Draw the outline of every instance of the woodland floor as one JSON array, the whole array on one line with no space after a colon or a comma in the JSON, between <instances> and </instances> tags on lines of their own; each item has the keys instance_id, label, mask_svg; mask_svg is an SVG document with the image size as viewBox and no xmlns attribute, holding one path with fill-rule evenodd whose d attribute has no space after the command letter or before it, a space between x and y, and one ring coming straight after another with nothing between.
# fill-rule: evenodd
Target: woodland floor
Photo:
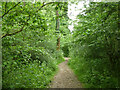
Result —
<instances>
[{"instance_id":1,"label":"woodland floor","mask_svg":"<svg viewBox=\"0 0 120 90\"><path fill-rule=\"evenodd\" d=\"M82 84L80 83L75 75L72 70L68 67L67 63L69 59L70 58L65 58L65 61L59 64L59 69L58 73L54 76L53 80L50 85L50 88L82 88Z\"/></svg>"}]
</instances>

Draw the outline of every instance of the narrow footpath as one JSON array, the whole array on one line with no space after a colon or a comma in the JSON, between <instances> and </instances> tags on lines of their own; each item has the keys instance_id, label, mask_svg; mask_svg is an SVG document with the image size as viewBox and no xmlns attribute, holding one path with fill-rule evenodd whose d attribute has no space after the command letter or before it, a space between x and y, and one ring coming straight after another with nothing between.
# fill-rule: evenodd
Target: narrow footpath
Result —
<instances>
[{"instance_id":1,"label":"narrow footpath","mask_svg":"<svg viewBox=\"0 0 120 90\"><path fill-rule=\"evenodd\" d=\"M82 88L82 84L80 83L75 75L72 70L68 67L67 63L69 59L70 58L65 58L65 61L60 64L59 65L59 70L57 74L55 76L53 80L50 85L50 88Z\"/></svg>"}]
</instances>

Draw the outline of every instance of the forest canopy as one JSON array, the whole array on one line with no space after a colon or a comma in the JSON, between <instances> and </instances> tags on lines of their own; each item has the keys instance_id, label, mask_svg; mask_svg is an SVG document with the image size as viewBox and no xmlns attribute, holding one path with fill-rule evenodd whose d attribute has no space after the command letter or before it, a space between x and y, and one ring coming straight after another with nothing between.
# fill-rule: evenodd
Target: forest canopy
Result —
<instances>
[{"instance_id":1,"label":"forest canopy","mask_svg":"<svg viewBox=\"0 0 120 90\"><path fill-rule=\"evenodd\" d=\"M120 9L119 2L89 2L88 6L84 5L84 10L76 16L77 21L73 21L69 18L68 13L68 8L69 2L34 2L36 3L28 2L0 2L2 6L2 15L0 16L2 20L2 35L0 36L2 41L2 87L5 88L49 88L49 84L50 84L53 77L58 70L58 64L64 61L64 57L69 57L71 58L68 62L69 67L74 71L81 83L83 83L83 88L119 88L120 86L119 80L120 80L120 38L120 21L119 17L120 13L119 11ZM73 22L74 26L72 33L68 28L68 24L69 26L71 21ZM79 2L71 2L77 4Z\"/></svg>"}]
</instances>

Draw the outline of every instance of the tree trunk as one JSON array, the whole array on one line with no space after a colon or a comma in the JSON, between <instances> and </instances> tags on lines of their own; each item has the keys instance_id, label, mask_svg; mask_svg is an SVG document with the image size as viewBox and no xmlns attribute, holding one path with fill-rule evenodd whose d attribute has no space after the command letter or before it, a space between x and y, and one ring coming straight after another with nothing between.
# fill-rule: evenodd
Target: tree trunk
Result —
<instances>
[{"instance_id":1,"label":"tree trunk","mask_svg":"<svg viewBox=\"0 0 120 90\"><path fill-rule=\"evenodd\" d=\"M59 17L58 8L56 11L56 32L59 33ZM56 50L59 50L60 48L60 37L58 33L57 36L57 46ZM56 7L58 6L57 4Z\"/></svg>"},{"instance_id":2,"label":"tree trunk","mask_svg":"<svg viewBox=\"0 0 120 90\"><path fill-rule=\"evenodd\" d=\"M57 40L57 49L55 50L59 50L60 48L60 37L58 37Z\"/></svg>"}]
</instances>

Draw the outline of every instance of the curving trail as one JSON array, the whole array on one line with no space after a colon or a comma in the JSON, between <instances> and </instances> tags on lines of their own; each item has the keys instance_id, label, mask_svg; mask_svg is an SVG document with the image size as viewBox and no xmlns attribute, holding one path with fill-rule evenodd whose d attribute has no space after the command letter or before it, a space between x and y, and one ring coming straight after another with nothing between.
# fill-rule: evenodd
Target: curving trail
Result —
<instances>
[{"instance_id":1,"label":"curving trail","mask_svg":"<svg viewBox=\"0 0 120 90\"><path fill-rule=\"evenodd\" d=\"M79 82L77 78L74 74L72 70L68 67L67 63L70 58L65 58L65 61L60 64L59 65L59 70L57 74L55 75L54 79L50 85L50 88L82 88L82 84Z\"/></svg>"}]
</instances>

